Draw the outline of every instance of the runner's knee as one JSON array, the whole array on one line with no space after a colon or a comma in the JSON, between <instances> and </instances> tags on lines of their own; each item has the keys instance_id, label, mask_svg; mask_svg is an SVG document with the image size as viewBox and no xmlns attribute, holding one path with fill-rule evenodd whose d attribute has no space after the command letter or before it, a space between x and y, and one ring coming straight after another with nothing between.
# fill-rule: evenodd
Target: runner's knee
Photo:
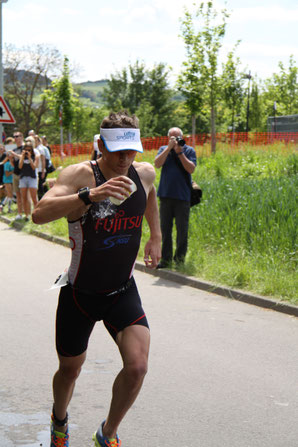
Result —
<instances>
[{"instance_id":1,"label":"runner's knee","mask_svg":"<svg viewBox=\"0 0 298 447\"><path fill-rule=\"evenodd\" d=\"M65 361L60 361L59 370L60 373L66 380L71 381L75 381L78 377L80 374L82 366L84 362L83 359L79 361L77 358L73 358L72 360L68 359L64 362Z\"/></svg>"},{"instance_id":2,"label":"runner's knee","mask_svg":"<svg viewBox=\"0 0 298 447\"><path fill-rule=\"evenodd\" d=\"M137 359L132 363L129 364L124 367L126 373L132 381L137 382L138 382L144 378L147 372L148 368L148 363L147 358L143 357L145 358Z\"/></svg>"}]
</instances>

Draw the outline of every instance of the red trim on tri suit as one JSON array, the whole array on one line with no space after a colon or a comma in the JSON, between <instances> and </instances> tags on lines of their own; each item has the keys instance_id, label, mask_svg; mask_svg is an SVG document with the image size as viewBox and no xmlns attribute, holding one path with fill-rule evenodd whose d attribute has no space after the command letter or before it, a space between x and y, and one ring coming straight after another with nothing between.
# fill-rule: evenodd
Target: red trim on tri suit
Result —
<instances>
[{"instance_id":1,"label":"red trim on tri suit","mask_svg":"<svg viewBox=\"0 0 298 447\"><path fill-rule=\"evenodd\" d=\"M110 327L114 330L117 335L119 331L118 330L118 329L113 326L108 322L104 320L103 319L104 324L109 326Z\"/></svg>"},{"instance_id":2,"label":"red trim on tri suit","mask_svg":"<svg viewBox=\"0 0 298 447\"><path fill-rule=\"evenodd\" d=\"M94 322L95 324L96 320L93 320L85 310L83 309L82 308L77 301L75 295L75 291L73 288L73 298L76 305L82 314L86 316L93 324Z\"/></svg>"},{"instance_id":3,"label":"red trim on tri suit","mask_svg":"<svg viewBox=\"0 0 298 447\"><path fill-rule=\"evenodd\" d=\"M143 315L134 321L128 326L131 326L135 324L135 323L142 319L146 316L144 313Z\"/></svg>"},{"instance_id":4,"label":"red trim on tri suit","mask_svg":"<svg viewBox=\"0 0 298 447\"><path fill-rule=\"evenodd\" d=\"M110 327L111 327L116 334L116 336L119 332L119 330L115 327L113 326L108 322L104 320L104 324ZM144 313L143 315L131 323L127 326L125 327L129 327L133 325L139 321L140 320L146 317L146 316Z\"/></svg>"}]
</instances>

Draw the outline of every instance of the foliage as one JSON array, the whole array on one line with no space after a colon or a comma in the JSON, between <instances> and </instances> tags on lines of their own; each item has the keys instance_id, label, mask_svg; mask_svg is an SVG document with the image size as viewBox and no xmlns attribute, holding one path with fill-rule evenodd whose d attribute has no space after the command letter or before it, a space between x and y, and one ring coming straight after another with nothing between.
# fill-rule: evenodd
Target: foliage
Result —
<instances>
[{"instance_id":1,"label":"foliage","mask_svg":"<svg viewBox=\"0 0 298 447\"><path fill-rule=\"evenodd\" d=\"M123 108L133 113L140 112L141 122L141 132L145 135L163 135L167 133L169 127L171 127L172 115L176 104L172 100L173 93L169 86L168 78L169 74L169 70L164 63L157 64L151 69L146 68L145 64L137 60L136 62L111 75L103 94L106 104L109 109L116 110Z\"/></svg>"},{"instance_id":2,"label":"foliage","mask_svg":"<svg viewBox=\"0 0 298 447\"><path fill-rule=\"evenodd\" d=\"M297 259L296 255L297 241L297 212L298 158L294 147L280 144L252 149L248 145L238 152L228 152L227 147L219 144L217 153L209 157L203 157L198 160L198 166L193 176L203 189L203 201L191 210L189 237L189 246L185 265L174 267L181 272L211 281L216 284L222 284L280 298L298 304L297 295ZM41 228L29 222L24 227L30 231L38 229L67 239L67 223L65 218L45 225ZM145 220L140 252L140 260L142 260L144 246L149 236L149 229ZM153 163L157 151L150 151L144 153L138 160ZM159 182L160 170L157 170L156 187ZM72 158L68 163L75 163L76 159ZM57 170L51 176L58 176Z\"/></svg>"},{"instance_id":3,"label":"foliage","mask_svg":"<svg viewBox=\"0 0 298 447\"><path fill-rule=\"evenodd\" d=\"M56 49L45 45L17 48L13 46L7 46L4 55L4 83L5 97L17 121L16 127L25 134L32 128L38 133L46 133L50 143L60 143L60 129L58 119L58 106L64 101L63 123L66 130L71 132L73 141L92 141L93 135L98 133L100 123L111 109L127 108L131 112L136 113L140 120L142 135L147 137L167 134L169 128L177 125L182 128L185 134L196 133L210 131L210 109L212 113L213 123L220 132L227 132L233 128L237 131L246 131L247 107L250 93L249 126L250 131L267 131L267 116L298 113L297 77L298 69L296 61L290 56L288 66L279 63L277 71L269 78L262 82L254 73L250 92L239 60L235 55L236 46L228 55L222 67L222 74L218 73L217 60L225 30L227 14L225 10L218 17L211 1L192 12L185 10L185 17L181 20L187 55L178 79L179 94L170 87L169 80L170 69L165 63L159 63L149 70L143 62L138 61L111 75L111 79L72 85L69 74L68 61L64 61L64 74L61 53ZM5 133L10 136L14 129L12 125L4 125Z\"/></svg>"},{"instance_id":4,"label":"foliage","mask_svg":"<svg viewBox=\"0 0 298 447\"><path fill-rule=\"evenodd\" d=\"M45 118L49 110L49 105L46 100L46 98L42 96L43 90L49 88L52 78L58 75L61 64L61 55L57 49L53 47L38 44L19 48L9 45L5 47L4 56L4 72L5 94L17 123L17 128L25 134L32 128L38 133L42 130L45 133L47 126ZM4 127L10 132L10 128Z\"/></svg>"},{"instance_id":5,"label":"foliage","mask_svg":"<svg viewBox=\"0 0 298 447\"><path fill-rule=\"evenodd\" d=\"M50 89L44 91L44 96L53 112L54 112L53 119L58 128L61 119L63 128L69 132L73 129L74 121L75 110L79 105L76 92L75 93L69 77L69 60L65 55L64 59L62 76L59 78L52 81Z\"/></svg>"},{"instance_id":6,"label":"foliage","mask_svg":"<svg viewBox=\"0 0 298 447\"><path fill-rule=\"evenodd\" d=\"M185 9L185 14L182 20L182 33L186 47L188 59L184 64L184 68L178 82L178 87L186 96L186 104L193 116L197 114L203 104L207 104L210 110L210 115L212 146L212 152L215 152L215 108L218 101L218 97L220 90L220 82L218 74L218 59L219 51L222 45L222 40L225 34L226 20L228 14L225 9L221 11L221 24L217 23L218 12L213 8L213 2L209 1L206 3L201 3L199 7L192 13Z\"/></svg>"},{"instance_id":7,"label":"foliage","mask_svg":"<svg viewBox=\"0 0 298 447\"><path fill-rule=\"evenodd\" d=\"M232 131L236 130L236 123L237 119L240 115L243 102L244 93L243 86L244 79L243 77L243 73L239 71L240 59L238 58L234 59L234 50L228 53L226 62L223 66L221 81L222 98L227 106L228 117L227 117L230 121L231 129Z\"/></svg>"},{"instance_id":8,"label":"foliage","mask_svg":"<svg viewBox=\"0 0 298 447\"><path fill-rule=\"evenodd\" d=\"M216 284L223 284L287 300L297 304L297 259L296 255L297 245L297 213L298 157L293 148L280 145L262 148L244 150L237 153L228 152L219 145L217 153L200 159L198 167L193 176L203 189L203 202L191 210L188 252L185 265L176 268L184 273L209 280ZM143 245L148 236L148 228L145 223L143 234ZM152 163L155 154L151 153L149 159ZM157 185L160 172L158 172Z\"/></svg>"},{"instance_id":9,"label":"foliage","mask_svg":"<svg viewBox=\"0 0 298 447\"><path fill-rule=\"evenodd\" d=\"M108 115L109 112L107 108L103 106L101 107L93 108L89 106L85 107L80 100L77 106L74 111L73 126L73 134L72 132L73 141L78 142L86 142L93 141L93 136L99 133L100 125L104 117Z\"/></svg>"},{"instance_id":10,"label":"foliage","mask_svg":"<svg viewBox=\"0 0 298 447\"><path fill-rule=\"evenodd\" d=\"M265 113L271 117L273 114L273 110L274 102L276 102L278 115L289 115L298 113L298 83L297 77L298 69L294 60L293 56L290 55L288 71L284 66L282 62L279 62L280 73L274 73L271 78L268 78L265 82L264 100L266 105Z\"/></svg>"}]
</instances>

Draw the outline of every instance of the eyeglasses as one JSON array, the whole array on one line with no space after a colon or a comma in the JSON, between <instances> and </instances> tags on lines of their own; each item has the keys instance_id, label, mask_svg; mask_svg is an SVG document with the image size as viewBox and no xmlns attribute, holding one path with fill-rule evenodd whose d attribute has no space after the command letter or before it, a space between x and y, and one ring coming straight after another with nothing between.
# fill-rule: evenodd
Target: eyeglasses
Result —
<instances>
[{"instance_id":1,"label":"eyeglasses","mask_svg":"<svg viewBox=\"0 0 298 447\"><path fill-rule=\"evenodd\" d=\"M15 138L17 138L22 136L19 134L15 135L12 136Z\"/></svg>"}]
</instances>

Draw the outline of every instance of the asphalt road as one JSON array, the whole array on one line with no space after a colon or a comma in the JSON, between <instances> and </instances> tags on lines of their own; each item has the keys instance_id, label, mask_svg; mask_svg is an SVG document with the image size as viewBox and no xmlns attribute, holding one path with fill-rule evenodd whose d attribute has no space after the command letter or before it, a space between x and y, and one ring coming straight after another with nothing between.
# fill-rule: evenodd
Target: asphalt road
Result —
<instances>
[{"instance_id":1,"label":"asphalt road","mask_svg":"<svg viewBox=\"0 0 298 447\"><path fill-rule=\"evenodd\" d=\"M139 272L135 275L151 327L152 340L149 371L139 398L121 425L119 432L124 447L298 447L298 349L298 319L290 316L228 299ZM68 249L41 239L21 233L0 222L1 269L0 320L1 349L0 354L0 447L49 447L49 421L52 402L51 381L57 365L54 343L54 321L58 290L47 291L60 272L69 264L70 254ZM113 380L121 366L117 347L99 322L92 335L87 359L77 385L69 410L70 415L71 447L92 447L91 436L107 413Z\"/></svg>"}]
</instances>

